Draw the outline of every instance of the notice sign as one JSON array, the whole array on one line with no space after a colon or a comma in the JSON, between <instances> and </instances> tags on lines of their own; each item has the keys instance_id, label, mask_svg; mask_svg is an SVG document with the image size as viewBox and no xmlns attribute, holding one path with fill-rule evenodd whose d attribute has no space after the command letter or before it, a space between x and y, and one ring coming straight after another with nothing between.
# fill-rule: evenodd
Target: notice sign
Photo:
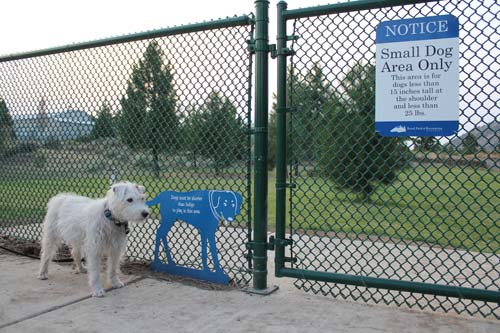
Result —
<instances>
[{"instance_id":1,"label":"notice sign","mask_svg":"<svg viewBox=\"0 0 500 333\"><path fill-rule=\"evenodd\" d=\"M450 15L382 22L376 29L376 114L375 119L376 131L383 136L440 136L453 135L458 129L459 105L459 26L457 18Z\"/></svg>"}]
</instances>

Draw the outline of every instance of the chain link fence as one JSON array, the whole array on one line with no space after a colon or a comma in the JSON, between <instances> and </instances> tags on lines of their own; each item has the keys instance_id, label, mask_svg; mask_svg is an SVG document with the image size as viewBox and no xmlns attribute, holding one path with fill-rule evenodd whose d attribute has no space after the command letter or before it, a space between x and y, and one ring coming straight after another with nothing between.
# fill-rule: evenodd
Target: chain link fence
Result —
<instances>
[{"instance_id":1,"label":"chain link fence","mask_svg":"<svg viewBox=\"0 0 500 333\"><path fill-rule=\"evenodd\" d=\"M0 233L31 241L40 239L42 223L48 199L59 192L72 192L92 197L102 197L113 182L124 180L145 184L150 199L163 190L189 191L195 189L223 189L241 193L244 199L240 216L230 225L220 227L217 233L221 265L236 284L246 285L251 279L249 258L245 244L250 238L250 149L252 57L247 48L247 40L253 39L252 17L243 16L191 25L0 58ZM183 222L178 222L172 230L169 240L177 245L171 250L178 264L201 269L201 244L197 230ZM133 260L152 260L159 211L155 208L152 218L146 224L133 226L129 238L128 257Z\"/></svg>"},{"instance_id":2,"label":"chain link fence","mask_svg":"<svg viewBox=\"0 0 500 333\"><path fill-rule=\"evenodd\" d=\"M271 112L269 128L269 160L285 161L285 180L276 174L276 239L269 245L259 239L257 246L276 246L277 275L299 277L294 285L306 291L348 299L500 318L499 302L433 295L447 288L468 291L497 292L500 288L499 91L499 5L494 1L434 1L395 7L395 2L363 1L284 12L288 34L279 37L275 56L288 58L287 79L280 82L275 112ZM236 285L247 285L251 279L251 222L251 133L264 133L265 127L251 128L252 52L268 53L267 47L248 46L246 41L254 42L252 17L243 16L0 58L0 234L25 240L38 241L47 200L56 193L69 191L100 198L115 181L128 180L146 185L150 198L165 190L225 189L243 194L242 212L232 224L218 227L217 235L221 265ZM382 138L374 132L375 28L381 21L446 14L457 16L460 23L460 129L455 136L443 137ZM180 265L201 269L201 242L197 230L178 220L169 235L173 259ZM159 211L155 210L149 223L132 226L127 256L132 260L152 260ZM425 294L365 286L367 280L393 281L393 285L426 285ZM313 273L343 275L344 281L324 282ZM286 132L275 128L278 113L284 114Z\"/></svg>"},{"instance_id":3,"label":"chain link fence","mask_svg":"<svg viewBox=\"0 0 500 333\"><path fill-rule=\"evenodd\" d=\"M497 1L443 1L363 10L349 9L349 3L326 8L330 13L322 13L322 7L286 11L289 55L287 70L287 133L286 140L288 229L286 237L290 240L283 266L287 268L316 272L418 283L435 284L435 292L442 286L461 287L498 292L500 288L500 116L499 71L500 7ZM382 137L375 133L375 32L378 24L383 21L448 14L458 17L460 25L460 127L456 135L445 137ZM488 302L318 281L305 276L294 283L298 288L315 293L374 303L382 303L495 318L500 318L499 302Z\"/></svg>"}]
</instances>

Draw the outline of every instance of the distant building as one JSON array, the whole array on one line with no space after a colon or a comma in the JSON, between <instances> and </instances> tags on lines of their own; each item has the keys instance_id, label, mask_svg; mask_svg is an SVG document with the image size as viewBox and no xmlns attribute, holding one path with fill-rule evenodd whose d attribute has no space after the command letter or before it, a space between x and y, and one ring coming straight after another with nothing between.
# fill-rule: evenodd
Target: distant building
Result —
<instances>
[{"instance_id":1,"label":"distant building","mask_svg":"<svg viewBox=\"0 0 500 333\"><path fill-rule=\"evenodd\" d=\"M470 132L477 140L477 147L479 151L483 151L489 153L500 150L500 120L495 120L487 124L476 127L461 135L452 139L450 143L454 148L459 149L465 149L464 141Z\"/></svg>"},{"instance_id":2,"label":"distant building","mask_svg":"<svg viewBox=\"0 0 500 333\"><path fill-rule=\"evenodd\" d=\"M62 141L75 139L89 135L91 133L94 123L90 115L85 112L78 110L66 110L68 111L42 114L12 115L15 133L19 141L43 141L58 140Z\"/></svg>"}]
</instances>

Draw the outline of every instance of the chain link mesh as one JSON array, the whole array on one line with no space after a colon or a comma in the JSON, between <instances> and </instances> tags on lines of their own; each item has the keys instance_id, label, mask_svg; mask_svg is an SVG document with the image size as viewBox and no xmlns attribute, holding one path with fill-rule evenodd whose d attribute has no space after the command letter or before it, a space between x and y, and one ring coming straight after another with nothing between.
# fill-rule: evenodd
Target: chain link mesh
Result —
<instances>
[{"instance_id":1,"label":"chain link mesh","mask_svg":"<svg viewBox=\"0 0 500 333\"><path fill-rule=\"evenodd\" d=\"M288 119L288 140L289 182L295 185L289 192L291 256L297 259L297 263L288 263L286 267L397 280L484 289L496 291L500 290L500 185L499 178L500 162L499 79L497 73L499 69L500 7L496 1L446 1L300 18L288 21L288 29L299 39L289 43L295 54L290 59L287 94L292 112ZM446 14L456 15L460 23L460 127L457 135L447 137L394 139L379 137L374 131L375 85L375 28L381 21ZM500 317L500 304L421 294L360 287L301 279L294 282L298 288L315 293L374 303L383 303L496 318Z\"/></svg>"},{"instance_id":2,"label":"chain link mesh","mask_svg":"<svg viewBox=\"0 0 500 333\"><path fill-rule=\"evenodd\" d=\"M122 179L145 184L150 199L163 190L189 191L196 189L221 189L240 192L244 198L241 213L231 225L219 227L217 235L221 265L234 282L245 286L251 278L245 245L249 238L250 216L250 100L252 58L247 49L247 40L252 38L253 28L250 17L242 17L241 23L224 25L215 20L191 31L168 29L162 37L141 39L38 56L0 62L0 233L27 240L38 240L48 199L59 192L73 192L92 197L102 197L111 184ZM171 251L178 263L201 269L201 263L194 260L200 256L201 244L197 230L184 223L176 223L168 237L176 244ZM148 223L133 226L129 236L128 257L133 260L152 260L159 211L156 207Z\"/></svg>"},{"instance_id":3,"label":"chain link mesh","mask_svg":"<svg viewBox=\"0 0 500 333\"><path fill-rule=\"evenodd\" d=\"M416 282L422 282L499 291L500 281L499 171L498 76L499 5L494 1L433 1L432 3L303 18L290 21L290 28L298 38L290 44L295 53L291 60L288 87L290 109L288 142L289 183L295 185L289 192L291 256L298 260L289 267ZM221 265L237 284L247 284L251 278L246 243L250 238L251 207L250 202L250 97L252 58L245 43L253 33L253 25L211 27L208 23L205 30L173 33L131 41L0 62L0 233L28 240L39 240L46 203L55 193L71 191L93 197L102 196L113 181L130 180L146 185L150 197L166 189L181 191L221 188L240 192L244 197L241 215L229 226L221 226L217 233ZM439 138L409 138L405 141L375 137L373 123L374 86L375 27L380 21L451 13L460 19L460 130L456 136ZM294 283L306 291L350 299L499 318L499 304L303 280ZM201 268L199 231L179 220L168 235L174 260L183 266ZM129 239L128 258L151 260L159 214L156 209L149 223L133 226Z\"/></svg>"}]
</instances>

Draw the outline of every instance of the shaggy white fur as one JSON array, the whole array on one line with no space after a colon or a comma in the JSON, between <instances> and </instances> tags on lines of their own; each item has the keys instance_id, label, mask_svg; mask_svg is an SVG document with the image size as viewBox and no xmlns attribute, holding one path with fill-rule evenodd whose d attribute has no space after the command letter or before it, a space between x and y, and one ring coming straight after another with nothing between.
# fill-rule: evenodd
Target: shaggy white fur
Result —
<instances>
[{"instance_id":1,"label":"shaggy white fur","mask_svg":"<svg viewBox=\"0 0 500 333\"><path fill-rule=\"evenodd\" d=\"M77 273L86 272L82 264L82 256L85 257L92 296L101 297L105 295L100 276L101 259L102 255L107 255L107 275L113 288L119 288L125 286L118 276L120 260L126 248L129 221L140 222L145 220L149 214L149 209L145 202L145 187L128 182L121 182L113 185L104 198L98 199L93 199L70 193L61 193L50 199L47 206L47 212L43 225L41 260L38 278L44 280L48 278L48 266L54 255L59 245L63 242L69 246L75 263Z\"/></svg>"}]
</instances>

